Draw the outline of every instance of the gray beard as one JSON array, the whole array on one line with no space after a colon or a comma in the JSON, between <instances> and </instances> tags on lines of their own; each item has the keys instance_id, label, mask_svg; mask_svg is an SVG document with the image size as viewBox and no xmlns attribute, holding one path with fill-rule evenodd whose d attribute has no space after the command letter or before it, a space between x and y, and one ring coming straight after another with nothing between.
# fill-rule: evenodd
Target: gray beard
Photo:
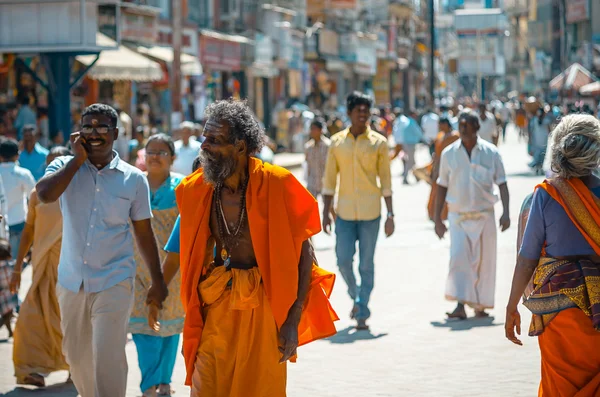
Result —
<instances>
[{"instance_id":1,"label":"gray beard","mask_svg":"<svg viewBox=\"0 0 600 397\"><path fill-rule=\"evenodd\" d=\"M203 177L205 181L213 186L223 182L235 172L236 162L234 157L224 157L210 158L203 150L200 154L200 160L203 171Z\"/></svg>"}]
</instances>

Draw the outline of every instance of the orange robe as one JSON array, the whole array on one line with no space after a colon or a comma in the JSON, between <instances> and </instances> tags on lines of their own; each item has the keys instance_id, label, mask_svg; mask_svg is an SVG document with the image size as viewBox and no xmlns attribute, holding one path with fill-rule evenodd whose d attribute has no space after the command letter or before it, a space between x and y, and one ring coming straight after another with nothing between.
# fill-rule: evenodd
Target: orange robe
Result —
<instances>
[{"instance_id":1,"label":"orange robe","mask_svg":"<svg viewBox=\"0 0 600 397\"><path fill-rule=\"evenodd\" d=\"M448 146L453 143L460 138L459 134L454 131L447 136L441 131L436 139L435 144L435 150L434 155L435 163L439 168L439 163L441 156L442 151ZM429 199L428 204L428 212L430 220L434 220L435 202L437 186L436 180L431 180L431 190ZM446 220L448 213L447 205L445 203L442 213L442 220ZM431 168L433 172L433 163Z\"/></svg>"},{"instance_id":2,"label":"orange robe","mask_svg":"<svg viewBox=\"0 0 600 397\"><path fill-rule=\"evenodd\" d=\"M270 394L269 382L285 385L285 368L272 359L277 347L274 337L286 319L290 308L297 298L298 284L298 266L303 242L321 230L317 201L286 169L249 158L249 182L246 197L248 221L258 268L250 271L235 270L226 272L221 268L211 269L214 242L209 227L213 187L204 182L201 169L184 179L175 191L180 214L180 246L181 296L186 313L183 335L183 351L187 372L186 384L202 391L203 395L218 397L223 396L286 395L280 393ZM336 276L313 264L311 285L299 327L299 346L335 334L334 321L339 319L328 301ZM264 373L272 368L277 379L265 379ZM258 320L270 318L272 326L268 328L268 322ZM251 310L256 316L244 314L244 310ZM247 329L256 334L249 339ZM215 355L215 351L221 351L220 356ZM229 316L236 316L236 323ZM260 382L253 382L258 375Z\"/></svg>"},{"instance_id":3,"label":"orange robe","mask_svg":"<svg viewBox=\"0 0 600 397\"><path fill-rule=\"evenodd\" d=\"M530 335L537 334L541 355L541 380L538 397L593 397L600 396L600 329L595 328L591 318L596 318L600 301L600 277L586 275L584 261L573 267L582 271L586 280L577 287L567 285L565 290L559 282L561 277L567 270L561 270L561 266L569 266L569 260L559 261L542 257L528 289L535 292L526 296L535 298L536 290L550 282L550 287L543 291L545 296L558 295L566 296L577 304L577 308L570 308L556 312L551 310L544 314L533 314ZM544 189L563 207L570 218L593 248L597 255L600 255L600 202L579 179L566 180L558 178L543 183L537 187ZM591 271L597 273L598 269L591 265ZM571 266L569 273L575 272Z\"/></svg>"}]
</instances>

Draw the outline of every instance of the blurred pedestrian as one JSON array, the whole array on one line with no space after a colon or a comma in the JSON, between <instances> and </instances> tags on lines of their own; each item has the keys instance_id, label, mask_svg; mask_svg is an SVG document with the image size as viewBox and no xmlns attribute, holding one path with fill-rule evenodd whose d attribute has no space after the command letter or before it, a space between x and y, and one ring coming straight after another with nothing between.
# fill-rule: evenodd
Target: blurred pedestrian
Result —
<instances>
[{"instance_id":1,"label":"blurred pedestrian","mask_svg":"<svg viewBox=\"0 0 600 397\"><path fill-rule=\"evenodd\" d=\"M439 132L439 118L438 114L431 109L427 109L425 113L421 118L421 126L425 140L429 146L429 151L433 158L435 148L435 140ZM416 121L416 111L413 115Z\"/></svg>"},{"instance_id":2,"label":"blurred pedestrian","mask_svg":"<svg viewBox=\"0 0 600 397\"><path fill-rule=\"evenodd\" d=\"M329 149L331 142L327 137L323 136L324 123L317 119L312 121L310 128L310 140L306 143L305 148L306 176L307 188L313 197L318 198L321 194L326 163Z\"/></svg>"},{"instance_id":3,"label":"blurred pedestrian","mask_svg":"<svg viewBox=\"0 0 600 397\"><path fill-rule=\"evenodd\" d=\"M370 316L369 301L374 285L374 255L381 222L381 198L384 197L387 209L384 228L386 236L391 236L395 230L392 199L390 160L388 145L386 138L370 129L369 122L372 99L363 93L355 92L347 97L347 110L352 126L331 137L331 145L326 165L322 193L324 197L323 222L323 231L327 234L331 233L332 218L330 214L339 179L339 187L335 222L336 244L336 253L339 269L348 287L348 292L353 302L350 318L357 320L357 330L368 330L367 320ZM353 264L357 241L360 249L359 256L360 262L358 268L361 280L360 286L356 280Z\"/></svg>"},{"instance_id":4,"label":"blurred pedestrian","mask_svg":"<svg viewBox=\"0 0 600 397\"><path fill-rule=\"evenodd\" d=\"M192 173L192 164L194 160L198 155L201 149L201 143L194 137L194 123L186 121L179 126L180 134L180 139L175 142L176 157L173 166L173 171L186 176Z\"/></svg>"},{"instance_id":5,"label":"blurred pedestrian","mask_svg":"<svg viewBox=\"0 0 600 397\"><path fill-rule=\"evenodd\" d=\"M57 157L47 168L45 175L37 184L36 189L39 200L45 204L59 200L63 216L63 236L58 274L57 297L61 313L61 328L63 332L63 352L71 370L73 381L80 395L125 397L127 378L127 358L125 352L127 337L127 327L133 303L133 281L136 269L133 252L133 234L152 275L147 301L160 307L168 292L162 276L157 246L151 224L150 195L147 179L139 170L120 159L117 152L112 149L119 132L117 125L118 115L114 109L104 104L93 104L83 111L80 132L71 134L71 145L74 156Z\"/></svg>"},{"instance_id":6,"label":"blurred pedestrian","mask_svg":"<svg viewBox=\"0 0 600 397\"><path fill-rule=\"evenodd\" d=\"M490 316L485 310L494 308L494 298L497 254L497 235L495 223L494 204L499 200L494 190L494 184L499 186L504 212L499 222L503 232L510 227L509 204L509 195L504 167L501 156L494 145L478 137L479 117L473 113L463 113L459 119L459 127L460 139L446 148L441 155L435 205L435 232L441 240L448 230L442 218L443 206L447 201L450 238L450 263L445 295L446 299L458 302L454 311L447 314L448 318L467 319L464 304L471 306L475 311L475 316L480 318Z\"/></svg>"},{"instance_id":7,"label":"blurred pedestrian","mask_svg":"<svg viewBox=\"0 0 600 397\"><path fill-rule=\"evenodd\" d=\"M19 145L14 139L7 139L0 142L0 174L7 200L7 221L9 228L11 249L13 250L11 254L13 258L17 257L21 237L25 224L27 214L28 200L31 192L35 186L35 180L30 171L17 165L19 154Z\"/></svg>"},{"instance_id":8,"label":"blurred pedestrian","mask_svg":"<svg viewBox=\"0 0 600 397\"><path fill-rule=\"evenodd\" d=\"M14 313L18 306L18 295L10 291L10 282L14 268L14 259L12 259L10 243L7 239L0 238L0 328L3 326L7 328L9 338L13 338L12 321Z\"/></svg>"},{"instance_id":9,"label":"blurred pedestrian","mask_svg":"<svg viewBox=\"0 0 600 397\"><path fill-rule=\"evenodd\" d=\"M180 335L183 327L185 313L179 296L180 280L176 280L170 287L174 292L170 294L163 304L159 319L162 325L159 331L150 328L147 321L149 310L146 300L148 286L152 284L152 277L143 260L141 253L136 247L134 254L137 268L134 286L135 300L129 323L129 331L136 346L139 365L142 377L140 386L144 397L160 395L171 395L171 380L178 351ZM147 142L145 154L148 180L151 194L152 224L158 247L165 247L179 213L174 190L185 176L170 171L175 157L174 141L167 134L158 134L150 137ZM161 263L167 254L160 249Z\"/></svg>"},{"instance_id":10,"label":"blurred pedestrian","mask_svg":"<svg viewBox=\"0 0 600 397\"><path fill-rule=\"evenodd\" d=\"M431 190L427 208L429 217L431 221L434 221L435 216L435 199L437 192L437 180L439 173L441 155L444 149L461 138L458 132L453 130L449 119L445 118L441 118L439 124L440 132L435 142L435 149L433 159L431 166L431 173L430 177L431 185ZM447 206L445 203L441 216L442 220L447 220L448 210Z\"/></svg>"},{"instance_id":11,"label":"blurred pedestrian","mask_svg":"<svg viewBox=\"0 0 600 397\"><path fill-rule=\"evenodd\" d=\"M496 119L493 113L489 112L486 104L481 103L479 106L479 130L478 134L480 138L484 140L493 144L496 142L498 135L498 128L497 124Z\"/></svg>"},{"instance_id":12,"label":"blurred pedestrian","mask_svg":"<svg viewBox=\"0 0 600 397\"><path fill-rule=\"evenodd\" d=\"M403 163L403 184L409 185L408 176L415 166L415 156L417 144L422 143L430 144L416 121L416 112L412 109L407 115L401 114L396 118L394 123L393 132L394 139L396 144L394 153L391 158L393 161L398 155L402 154L401 158Z\"/></svg>"},{"instance_id":13,"label":"blurred pedestrian","mask_svg":"<svg viewBox=\"0 0 600 397\"><path fill-rule=\"evenodd\" d=\"M13 128L16 130L16 134L17 140L21 140L22 138L23 129L25 125L37 125L37 117L35 112L30 105L30 99L28 95L25 95L20 98L16 118L13 124Z\"/></svg>"},{"instance_id":14,"label":"blurred pedestrian","mask_svg":"<svg viewBox=\"0 0 600 397\"><path fill-rule=\"evenodd\" d=\"M32 283L20 308L13 343L13 360L17 384L29 385L45 387L45 378L50 372L69 369L62 352L62 332L60 326L60 311L56 295L56 287L62 239L62 215L58 201L46 204L39 202L35 188L30 195L27 217L16 259L15 267L11 281L11 291L17 295L21 282L21 274L25 257L31 248ZM51 163L56 157L72 155L66 147L54 147L47 157L47 164Z\"/></svg>"},{"instance_id":15,"label":"blurred pedestrian","mask_svg":"<svg viewBox=\"0 0 600 397\"><path fill-rule=\"evenodd\" d=\"M550 129L552 122L550 118L546 114L543 108L539 108L531 121L531 147L533 154L533 159L529 166L535 171L536 175L543 175L543 166L549 139Z\"/></svg>"},{"instance_id":16,"label":"blurred pedestrian","mask_svg":"<svg viewBox=\"0 0 600 397\"><path fill-rule=\"evenodd\" d=\"M181 251L180 263L176 254L169 254L163 268L167 282L173 278L181 265L181 295L186 311L184 330L183 350L187 371L186 384L192 387L191 396L282 396L286 395L287 361L295 356L297 346L335 333L335 313L330 309L327 299L333 285L333 275L316 266L314 251L308 239L319 231L318 206L306 189L287 171L251 157L264 143L264 134L249 107L243 101L228 100L214 102L207 109L208 120L205 127L201 156L202 168L182 182L175 192L180 213L180 233L172 235L171 239L179 239L179 249L166 247L169 252ZM159 329L154 309L148 319L151 325Z\"/></svg>"},{"instance_id":17,"label":"blurred pedestrian","mask_svg":"<svg viewBox=\"0 0 600 397\"><path fill-rule=\"evenodd\" d=\"M520 346L521 320L518 305L524 296L524 305L533 313L529 331L529 336L537 336L541 355L541 380L538 395L577 396L598 396L600 391L600 331L600 306L595 291L600 290L600 238L596 232L600 226L600 207L594 203L600 198L600 179L593 175L600 164L600 123L591 115L573 115L564 117L553 133L552 166L558 176L537 186L532 198L518 254L509 301L506 309L505 336L512 342Z\"/></svg>"},{"instance_id":18,"label":"blurred pedestrian","mask_svg":"<svg viewBox=\"0 0 600 397\"><path fill-rule=\"evenodd\" d=\"M18 161L20 166L30 171L36 181L38 181L43 175L47 164L46 159L48 155L48 150L40 145L37 141L38 134L36 132L36 125L27 125L23 127L22 151L20 153Z\"/></svg>"}]
</instances>

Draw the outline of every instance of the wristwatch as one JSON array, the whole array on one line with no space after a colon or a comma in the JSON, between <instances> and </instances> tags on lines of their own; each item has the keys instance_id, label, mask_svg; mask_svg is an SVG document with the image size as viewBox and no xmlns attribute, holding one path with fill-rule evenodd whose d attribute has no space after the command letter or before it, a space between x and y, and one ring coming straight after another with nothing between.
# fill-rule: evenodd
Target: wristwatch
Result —
<instances>
[{"instance_id":1,"label":"wristwatch","mask_svg":"<svg viewBox=\"0 0 600 397\"><path fill-rule=\"evenodd\" d=\"M392 218L393 220L394 216L394 213L392 212L388 212L387 215L387 217L388 219Z\"/></svg>"}]
</instances>

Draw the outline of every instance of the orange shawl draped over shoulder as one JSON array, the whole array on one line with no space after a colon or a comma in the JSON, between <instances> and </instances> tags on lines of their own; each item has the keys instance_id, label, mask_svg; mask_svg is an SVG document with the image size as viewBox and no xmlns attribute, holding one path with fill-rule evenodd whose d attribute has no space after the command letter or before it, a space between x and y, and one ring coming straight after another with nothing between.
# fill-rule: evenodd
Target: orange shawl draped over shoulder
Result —
<instances>
[{"instance_id":1,"label":"orange shawl draped over shoulder","mask_svg":"<svg viewBox=\"0 0 600 397\"><path fill-rule=\"evenodd\" d=\"M592 397L600 396L600 349L600 279L600 270L598 264L588 260L559 260L547 257L543 253L532 279L531 287L533 291L526 299L525 304L533 312L530 335L537 335L542 359L541 372L542 376L538 393L538 397L563 396ZM552 198L559 203L593 249L596 254L600 255L600 202L579 178L570 179L556 178L545 182L537 186L548 192Z\"/></svg>"},{"instance_id":2,"label":"orange shawl draped over shoulder","mask_svg":"<svg viewBox=\"0 0 600 397\"><path fill-rule=\"evenodd\" d=\"M278 328L284 323L290 308L297 298L298 284L298 268L303 242L321 230L320 220L317 202L290 172L280 167L265 164L254 158L249 158L249 182L246 197L248 220L254 250L266 293ZM183 351L187 372L186 384L190 385L197 353L203 329L202 302L198 292L198 285L207 270L206 266L213 258L213 247L207 245L211 234L209 226L213 188L203 181L202 168L183 180L176 190L177 201L180 213L180 253L181 297L186 313L183 335ZM299 346L337 333L333 322L339 319L328 300L333 288L335 275L313 264L311 284L299 327Z\"/></svg>"}]
</instances>

